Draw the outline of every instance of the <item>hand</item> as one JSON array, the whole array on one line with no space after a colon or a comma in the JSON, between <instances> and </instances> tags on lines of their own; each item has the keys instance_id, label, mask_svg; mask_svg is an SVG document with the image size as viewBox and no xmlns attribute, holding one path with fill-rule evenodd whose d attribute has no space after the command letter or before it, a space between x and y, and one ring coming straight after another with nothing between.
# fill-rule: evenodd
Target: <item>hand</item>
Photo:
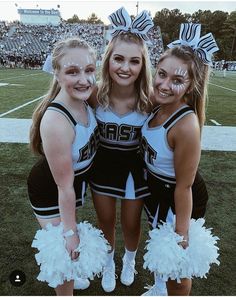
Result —
<instances>
[{"instance_id":1,"label":"hand","mask_svg":"<svg viewBox=\"0 0 236 297\"><path fill-rule=\"evenodd\" d=\"M189 244L188 245L188 240L185 239L177 244L181 245L185 250L187 248Z\"/></svg>"},{"instance_id":2,"label":"hand","mask_svg":"<svg viewBox=\"0 0 236 297\"><path fill-rule=\"evenodd\" d=\"M188 233L181 233L176 231L176 233L183 237L183 240L177 244L181 245L185 250L189 245L189 240Z\"/></svg>"},{"instance_id":3,"label":"hand","mask_svg":"<svg viewBox=\"0 0 236 297\"><path fill-rule=\"evenodd\" d=\"M77 234L74 234L71 236L66 237L66 248L68 252L71 257L72 260L77 260L77 259L79 256L79 252L75 251L75 250L78 246L80 242L79 238Z\"/></svg>"}]
</instances>

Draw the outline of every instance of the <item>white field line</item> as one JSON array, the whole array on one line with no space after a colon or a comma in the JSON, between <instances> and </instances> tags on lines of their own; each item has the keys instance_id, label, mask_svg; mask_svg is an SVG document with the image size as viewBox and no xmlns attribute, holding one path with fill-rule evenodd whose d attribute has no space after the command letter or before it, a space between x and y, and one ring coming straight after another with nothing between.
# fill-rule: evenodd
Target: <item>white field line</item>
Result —
<instances>
[{"instance_id":1,"label":"white field line","mask_svg":"<svg viewBox=\"0 0 236 297\"><path fill-rule=\"evenodd\" d=\"M29 74L25 75L23 74L18 76L6 78L0 79L0 81L4 81L18 78L24 78L30 76L35 76L43 74L41 73L36 73L34 74Z\"/></svg>"},{"instance_id":2,"label":"white field line","mask_svg":"<svg viewBox=\"0 0 236 297\"><path fill-rule=\"evenodd\" d=\"M209 120L217 126L221 126L221 124L216 121L217 120L211 119Z\"/></svg>"},{"instance_id":3,"label":"white field line","mask_svg":"<svg viewBox=\"0 0 236 297\"><path fill-rule=\"evenodd\" d=\"M236 92L236 90L235 90L221 86L217 85L218 84L208 83L210 84L218 87L224 89L234 92Z\"/></svg>"},{"instance_id":4,"label":"white field line","mask_svg":"<svg viewBox=\"0 0 236 297\"><path fill-rule=\"evenodd\" d=\"M4 113L0 114L0 118L19 109L20 109L38 100L42 99L45 95L44 95L42 96L41 96L26 103L15 108L8 111Z\"/></svg>"}]
</instances>

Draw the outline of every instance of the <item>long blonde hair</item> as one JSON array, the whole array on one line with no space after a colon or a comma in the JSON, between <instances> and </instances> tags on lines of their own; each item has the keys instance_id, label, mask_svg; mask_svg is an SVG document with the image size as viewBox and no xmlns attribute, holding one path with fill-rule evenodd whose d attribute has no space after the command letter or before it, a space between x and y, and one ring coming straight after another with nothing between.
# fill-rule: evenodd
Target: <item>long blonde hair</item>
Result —
<instances>
[{"instance_id":1,"label":"long blonde hair","mask_svg":"<svg viewBox=\"0 0 236 297\"><path fill-rule=\"evenodd\" d=\"M205 108L208 92L207 94L207 89L209 78L209 66L204 64L202 60L199 58L191 47L181 45L183 46L177 46L167 50L165 52L161 57L158 62L158 64L163 61L166 57L174 56L178 58L187 63L189 76L192 82L188 90L185 94L183 99L186 104L193 108L198 118L200 129L203 127L205 120Z\"/></svg>"},{"instance_id":2,"label":"long blonde hair","mask_svg":"<svg viewBox=\"0 0 236 297\"><path fill-rule=\"evenodd\" d=\"M152 88L152 82L151 67L149 58L147 48L143 40L134 34L127 32L129 33L123 33L118 35L111 40L107 48L103 58L101 72L101 78L100 83L98 89L98 102L105 108L109 107L110 101L110 94L112 87L112 79L109 73L109 60L112 54L115 44L124 41L128 43L133 43L138 45L141 47L142 57L142 68L138 78L135 82L135 87L137 94L135 106L134 110L141 112L146 112L150 106L150 99Z\"/></svg>"},{"instance_id":3,"label":"long blonde hair","mask_svg":"<svg viewBox=\"0 0 236 297\"><path fill-rule=\"evenodd\" d=\"M60 91L60 86L54 76L51 82L50 87L48 92L40 103L36 108L33 114L32 118L33 122L31 126L30 133L30 147L32 151L36 154L44 155L42 146L42 142L40 134L40 126L42 118L47 108L50 104L53 101ZM64 56L66 54L66 50L74 48L80 48L87 49L95 61L96 59L94 50L89 46L87 42L76 37L71 37L73 38L68 38L60 41L56 43L54 49L52 53L52 67L55 73L56 71L60 71L60 61Z\"/></svg>"}]
</instances>

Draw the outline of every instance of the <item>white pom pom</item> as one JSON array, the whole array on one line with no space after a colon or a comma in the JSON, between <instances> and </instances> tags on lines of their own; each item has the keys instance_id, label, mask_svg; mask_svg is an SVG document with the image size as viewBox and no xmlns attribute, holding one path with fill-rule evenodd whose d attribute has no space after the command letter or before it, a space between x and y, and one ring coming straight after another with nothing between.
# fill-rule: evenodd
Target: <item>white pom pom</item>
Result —
<instances>
[{"instance_id":1,"label":"white pom pom","mask_svg":"<svg viewBox=\"0 0 236 297\"><path fill-rule=\"evenodd\" d=\"M69 281L78 277L89 278L93 279L94 275L99 273L102 271L109 248L109 246L101 231L95 228L89 223L85 222L77 225L80 241L78 249L80 253L79 257L77 261L72 261L66 248L66 241L63 235L64 233L63 224L55 226L48 224L45 229L38 230L32 243L32 247L38 248L39 252L35 256L37 263L40 267L40 272L37 278L39 280L48 282L49 286L54 288L62 284L66 281Z\"/></svg>"},{"instance_id":2,"label":"white pom pom","mask_svg":"<svg viewBox=\"0 0 236 297\"><path fill-rule=\"evenodd\" d=\"M40 251L35 256L38 265L40 265L40 272L37 278L39 280L48 282L49 286L54 288L64 283L65 280L71 281L72 277L71 260L69 255L65 247L65 240L63 236L63 228L62 224L55 226L51 224L47 224L46 228L37 231L34 239L31 246L36 248Z\"/></svg>"},{"instance_id":3,"label":"white pom pom","mask_svg":"<svg viewBox=\"0 0 236 297\"><path fill-rule=\"evenodd\" d=\"M206 277L206 273L208 273L211 264L215 263L219 266L218 255L219 257L217 243L218 237L212 235L210 229L206 229L203 225L205 221L202 218L197 220L191 219L189 231L189 245L185 250L178 243L182 241L183 237L174 232L175 226L168 223L164 223L159 225L158 229L155 229L149 232L150 238L146 247L147 251L144 257L144 268L148 268L152 272L156 272L165 282L169 279L175 279L179 282L181 278Z\"/></svg>"},{"instance_id":4,"label":"white pom pom","mask_svg":"<svg viewBox=\"0 0 236 297\"><path fill-rule=\"evenodd\" d=\"M218 265L221 263L217 259L219 255L218 252L219 248L216 245L219 238L211 234L211 229L207 229L203 226L205 222L203 218L196 220L191 220L190 224L189 233L189 246L186 250L186 254L190 260L191 272L192 276L201 277L206 277L206 273L210 270L210 264L214 263Z\"/></svg>"},{"instance_id":5,"label":"white pom pom","mask_svg":"<svg viewBox=\"0 0 236 297\"><path fill-rule=\"evenodd\" d=\"M99 230L93 227L90 223L86 222L82 222L77 225L77 228L80 240L80 244L76 250L79 251L80 255L77 261L73 262L74 268L76 272L80 277L93 279L95 275L99 274L102 270L106 263L107 255L110 247L102 232Z\"/></svg>"}]
</instances>

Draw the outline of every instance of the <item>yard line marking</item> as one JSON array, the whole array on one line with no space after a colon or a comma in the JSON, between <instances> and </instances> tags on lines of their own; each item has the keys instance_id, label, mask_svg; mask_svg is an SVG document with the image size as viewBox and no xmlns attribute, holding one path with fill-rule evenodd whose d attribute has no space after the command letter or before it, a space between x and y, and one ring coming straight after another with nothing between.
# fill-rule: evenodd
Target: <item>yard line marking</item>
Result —
<instances>
[{"instance_id":1,"label":"yard line marking","mask_svg":"<svg viewBox=\"0 0 236 297\"><path fill-rule=\"evenodd\" d=\"M220 126L222 125L213 119L210 119L211 122L218 126Z\"/></svg>"},{"instance_id":2,"label":"yard line marking","mask_svg":"<svg viewBox=\"0 0 236 297\"><path fill-rule=\"evenodd\" d=\"M35 76L43 74L43 71L42 73L30 74L25 75L21 75L13 77L6 78L0 79L0 81L1 81L5 80L3 81L8 80L19 78L24 78L30 76Z\"/></svg>"},{"instance_id":3,"label":"yard line marking","mask_svg":"<svg viewBox=\"0 0 236 297\"><path fill-rule=\"evenodd\" d=\"M0 87L7 86L25 86L22 84L16 84L4 83L0 83Z\"/></svg>"},{"instance_id":4,"label":"yard line marking","mask_svg":"<svg viewBox=\"0 0 236 297\"><path fill-rule=\"evenodd\" d=\"M4 113L0 114L0 118L19 109L20 109L34 102L43 98L44 97L46 96L44 95L42 96L41 96L26 103L15 108L8 111Z\"/></svg>"},{"instance_id":5,"label":"yard line marking","mask_svg":"<svg viewBox=\"0 0 236 297\"><path fill-rule=\"evenodd\" d=\"M234 92L236 92L236 90L235 90L221 86L217 85L218 84L208 83L210 84L218 87L221 88Z\"/></svg>"}]
</instances>

